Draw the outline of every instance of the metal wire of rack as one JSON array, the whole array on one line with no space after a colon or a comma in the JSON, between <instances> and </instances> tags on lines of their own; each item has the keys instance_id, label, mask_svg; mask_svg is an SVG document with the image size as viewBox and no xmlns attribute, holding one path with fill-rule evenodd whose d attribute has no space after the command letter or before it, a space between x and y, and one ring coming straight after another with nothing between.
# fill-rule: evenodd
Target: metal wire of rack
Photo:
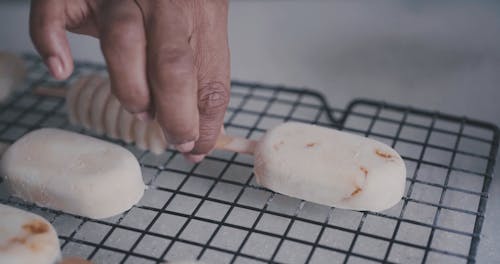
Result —
<instances>
[{"instance_id":1,"label":"metal wire of rack","mask_svg":"<svg viewBox=\"0 0 500 264\"><path fill-rule=\"evenodd\" d=\"M173 149L159 157L108 138L104 138L126 147L136 155L142 166L144 180L148 187L142 200L130 210L118 216L102 220L95 220L38 207L9 196L0 182L0 202L26 209L44 216L53 224L58 232L63 254L80 256L98 263L154 263L179 259L199 259L206 263L410 263L474 263L485 213L489 187L499 143L499 131L494 125L466 118L364 99L355 100L345 109L332 109L320 94L306 90L233 81L231 100L225 119L225 126L228 133L257 139L269 128L286 121L306 122L340 129L380 140L394 147L403 157L407 166L407 183L405 197L395 207L380 213L352 211L326 207L274 193L256 185L252 172L252 156L216 151L203 162L196 165L188 163ZM57 127L83 133L90 133L69 124L66 117L63 99L37 96L30 91L39 85L58 86L64 84L52 80L38 58L31 55L25 55L29 71L25 86L13 95L11 99L0 106L0 141L12 142L27 132L40 127ZM91 72L105 72L104 66L77 62L72 78Z\"/></svg>"}]
</instances>

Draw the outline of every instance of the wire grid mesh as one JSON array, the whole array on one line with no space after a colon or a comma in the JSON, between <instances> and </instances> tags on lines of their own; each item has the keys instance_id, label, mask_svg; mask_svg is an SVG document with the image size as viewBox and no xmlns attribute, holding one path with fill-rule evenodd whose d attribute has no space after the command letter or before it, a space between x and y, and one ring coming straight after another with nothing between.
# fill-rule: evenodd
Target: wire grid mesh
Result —
<instances>
[{"instance_id":1,"label":"wire grid mesh","mask_svg":"<svg viewBox=\"0 0 500 264\"><path fill-rule=\"evenodd\" d=\"M336 128L377 139L394 147L403 157L407 166L406 196L394 207L381 213L361 212L331 208L281 195L258 187L252 173L252 156L216 151L203 162L197 165L186 162L176 151L170 150L163 155L157 156L116 141L134 153L141 163L144 180L148 187L142 200L130 210L118 216L102 220L89 219L27 204L8 195L0 183L0 201L37 213L47 218L58 231L63 254L87 258L96 263L154 263L179 259L199 259L206 263L381 263L474 263L498 145L499 134L495 126L477 121L369 100L355 100L344 110L330 108L320 95L311 91L233 82L230 105L225 118L226 133L257 139L269 128L286 121L306 122ZM31 89L40 85L57 86L62 84L52 80L38 58L27 54L26 61L30 69L25 86L0 108L0 141L12 142L27 132L40 127L57 127L83 133L89 133L70 125L66 117L63 99L37 96L31 93ZM76 65L74 78L89 72L104 72L104 66L81 63Z\"/></svg>"}]
</instances>

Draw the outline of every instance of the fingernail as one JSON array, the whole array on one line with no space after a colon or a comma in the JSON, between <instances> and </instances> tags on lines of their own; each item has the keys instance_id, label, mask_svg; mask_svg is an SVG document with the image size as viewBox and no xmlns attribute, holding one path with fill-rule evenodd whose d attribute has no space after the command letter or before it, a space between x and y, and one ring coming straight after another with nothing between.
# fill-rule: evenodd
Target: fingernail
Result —
<instances>
[{"instance_id":1,"label":"fingernail","mask_svg":"<svg viewBox=\"0 0 500 264\"><path fill-rule=\"evenodd\" d=\"M141 113L137 113L133 115L139 120L142 121L149 121L150 119L150 117L148 113L147 112L143 112Z\"/></svg>"},{"instance_id":2,"label":"fingernail","mask_svg":"<svg viewBox=\"0 0 500 264\"><path fill-rule=\"evenodd\" d=\"M202 161L204 159L206 155L202 154L196 154L198 155L192 154L185 154L184 157L188 160L194 163L198 163Z\"/></svg>"},{"instance_id":3,"label":"fingernail","mask_svg":"<svg viewBox=\"0 0 500 264\"><path fill-rule=\"evenodd\" d=\"M180 152L189 152L194 148L195 142L193 141L189 141L191 142L188 142L176 145L176 149Z\"/></svg>"},{"instance_id":4,"label":"fingernail","mask_svg":"<svg viewBox=\"0 0 500 264\"><path fill-rule=\"evenodd\" d=\"M47 59L47 64L49 68L49 70L53 76L54 77L58 79L63 77L63 67L61 62L58 57L54 56L52 56Z\"/></svg>"}]
</instances>

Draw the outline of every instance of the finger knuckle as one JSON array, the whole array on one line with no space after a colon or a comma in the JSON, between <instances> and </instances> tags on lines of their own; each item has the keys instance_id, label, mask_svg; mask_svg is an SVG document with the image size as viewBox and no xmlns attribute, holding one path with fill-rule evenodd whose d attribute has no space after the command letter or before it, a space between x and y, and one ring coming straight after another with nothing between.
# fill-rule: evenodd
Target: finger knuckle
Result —
<instances>
[{"instance_id":1,"label":"finger knuckle","mask_svg":"<svg viewBox=\"0 0 500 264\"><path fill-rule=\"evenodd\" d=\"M151 58L153 62L152 65L153 71L158 72L165 72L163 73L179 76L185 75L193 73L193 66L191 57L189 51L184 48L168 47L161 49Z\"/></svg>"},{"instance_id":2,"label":"finger knuckle","mask_svg":"<svg viewBox=\"0 0 500 264\"><path fill-rule=\"evenodd\" d=\"M125 16L117 19L105 26L102 31L100 35L101 42L103 50L108 51L118 51L129 50L136 45L142 41L144 37L141 31L139 21L134 17Z\"/></svg>"},{"instance_id":3,"label":"finger knuckle","mask_svg":"<svg viewBox=\"0 0 500 264\"><path fill-rule=\"evenodd\" d=\"M229 102L230 97L229 90L222 82L215 81L205 84L200 87L198 96L199 98L198 103L198 107L201 114L208 116L215 116L225 112L225 110Z\"/></svg>"},{"instance_id":4,"label":"finger knuckle","mask_svg":"<svg viewBox=\"0 0 500 264\"><path fill-rule=\"evenodd\" d=\"M180 81L187 82L194 79L194 66L189 52L181 48L170 48L170 47L157 50L156 55L150 55L148 67L152 86L160 92L167 92L171 88L168 84L174 82L175 80Z\"/></svg>"}]
</instances>

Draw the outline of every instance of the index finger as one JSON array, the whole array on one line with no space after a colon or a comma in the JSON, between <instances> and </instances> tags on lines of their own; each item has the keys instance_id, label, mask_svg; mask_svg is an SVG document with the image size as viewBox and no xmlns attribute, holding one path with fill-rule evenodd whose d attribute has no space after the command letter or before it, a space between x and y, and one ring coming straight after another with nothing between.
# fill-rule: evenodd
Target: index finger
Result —
<instances>
[{"instance_id":1,"label":"index finger","mask_svg":"<svg viewBox=\"0 0 500 264\"><path fill-rule=\"evenodd\" d=\"M183 151L190 151L198 137L199 116L197 106L197 81L193 53L189 44L190 30L190 25L186 15L180 7L169 2L165 2L154 7L147 23L148 30L147 35L148 45L147 64L150 83L153 95L153 102L156 112L156 117L164 132L168 141L175 145L184 145Z\"/></svg>"}]
</instances>

